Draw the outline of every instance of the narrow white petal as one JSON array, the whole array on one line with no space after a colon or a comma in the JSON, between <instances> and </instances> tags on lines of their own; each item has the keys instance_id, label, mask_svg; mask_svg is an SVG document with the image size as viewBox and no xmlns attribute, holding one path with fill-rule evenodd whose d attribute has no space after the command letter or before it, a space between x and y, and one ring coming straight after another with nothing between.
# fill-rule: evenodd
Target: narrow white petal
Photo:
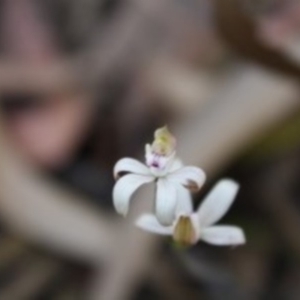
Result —
<instances>
[{"instance_id":1,"label":"narrow white petal","mask_svg":"<svg viewBox=\"0 0 300 300\"><path fill-rule=\"evenodd\" d=\"M148 214L144 214L138 218L136 222L136 226L146 231L147 231L158 234L165 235L172 235L173 231L173 227L171 226L164 226L160 224L155 216L156 215Z\"/></svg>"},{"instance_id":2,"label":"narrow white petal","mask_svg":"<svg viewBox=\"0 0 300 300\"><path fill-rule=\"evenodd\" d=\"M143 175L150 175L150 171L147 166L146 166L137 160L136 159L128 158L123 158L118 161L114 167L113 174L114 174L114 178L118 178L120 174L120 173L125 172L133 173Z\"/></svg>"},{"instance_id":3,"label":"narrow white petal","mask_svg":"<svg viewBox=\"0 0 300 300\"><path fill-rule=\"evenodd\" d=\"M232 204L237 193L239 187L237 183L232 180L227 179L223 179L216 184L211 191L205 198L199 208L197 212L199 221L201 227L206 227L211 225L215 223L221 219L226 213Z\"/></svg>"},{"instance_id":4,"label":"narrow white petal","mask_svg":"<svg viewBox=\"0 0 300 300\"><path fill-rule=\"evenodd\" d=\"M234 226L214 226L206 228L201 232L201 239L207 243L219 246L240 245L245 243L246 239L243 231L241 228Z\"/></svg>"},{"instance_id":5,"label":"narrow white petal","mask_svg":"<svg viewBox=\"0 0 300 300\"><path fill-rule=\"evenodd\" d=\"M156 215L159 222L163 225L168 226L166 225L171 225L175 217L176 206L177 202L176 188L175 185L170 182L166 179L165 178L161 178L157 181L156 202Z\"/></svg>"},{"instance_id":6,"label":"narrow white petal","mask_svg":"<svg viewBox=\"0 0 300 300\"><path fill-rule=\"evenodd\" d=\"M205 181L206 177L206 176L203 170L199 168L191 166L187 166L179 169L172 173L168 175L168 180L169 180L177 184L180 184L184 186L192 191L197 191L201 188Z\"/></svg>"},{"instance_id":7,"label":"narrow white petal","mask_svg":"<svg viewBox=\"0 0 300 300\"><path fill-rule=\"evenodd\" d=\"M200 228L200 226L198 218L197 212L193 212L190 216L193 226L194 230L196 234L196 239L198 242L199 238L200 240L201 232L203 228Z\"/></svg>"},{"instance_id":8,"label":"narrow white petal","mask_svg":"<svg viewBox=\"0 0 300 300\"><path fill-rule=\"evenodd\" d=\"M133 174L128 174L130 175L126 175L118 180L114 187L113 192L113 201L115 208L118 213L122 215L126 215L128 212L129 203L132 195L139 187L154 180L155 179L153 177Z\"/></svg>"},{"instance_id":9,"label":"narrow white petal","mask_svg":"<svg viewBox=\"0 0 300 300\"><path fill-rule=\"evenodd\" d=\"M192 213L193 212L193 208L192 199L190 192L185 188L182 186L180 185L176 187L177 191L177 200L176 215L188 215Z\"/></svg>"}]
</instances>

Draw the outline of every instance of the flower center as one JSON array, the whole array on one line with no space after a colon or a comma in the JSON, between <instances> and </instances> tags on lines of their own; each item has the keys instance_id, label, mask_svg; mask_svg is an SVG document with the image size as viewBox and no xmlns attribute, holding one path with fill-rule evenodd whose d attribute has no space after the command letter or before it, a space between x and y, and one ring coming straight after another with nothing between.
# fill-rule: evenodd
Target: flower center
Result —
<instances>
[{"instance_id":1,"label":"flower center","mask_svg":"<svg viewBox=\"0 0 300 300\"><path fill-rule=\"evenodd\" d=\"M194 244L196 240L196 232L195 230L191 219L190 216L180 216L176 224L174 229L173 236L174 241L183 246L190 246Z\"/></svg>"},{"instance_id":2,"label":"flower center","mask_svg":"<svg viewBox=\"0 0 300 300\"><path fill-rule=\"evenodd\" d=\"M166 126L156 130L154 134L154 140L151 148L154 153L161 156L170 156L175 150L176 145L176 141L175 137L171 134Z\"/></svg>"},{"instance_id":3,"label":"flower center","mask_svg":"<svg viewBox=\"0 0 300 300\"><path fill-rule=\"evenodd\" d=\"M170 161L174 156L175 152L176 140L173 135L169 131L166 126L156 130L154 134L154 140L152 145L146 145L146 163L148 167L153 168L160 171L165 169Z\"/></svg>"}]
</instances>

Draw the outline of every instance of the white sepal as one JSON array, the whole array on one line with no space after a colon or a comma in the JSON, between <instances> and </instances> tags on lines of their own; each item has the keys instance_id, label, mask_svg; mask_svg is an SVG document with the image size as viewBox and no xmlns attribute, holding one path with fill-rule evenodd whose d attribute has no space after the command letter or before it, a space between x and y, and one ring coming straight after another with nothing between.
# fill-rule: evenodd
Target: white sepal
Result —
<instances>
[{"instance_id":1,"label":"white sepal","mask_svg":"<svg viewBox=\"0 0 300 300\"><path fill-rule=\"evenodd\" d=\"M146 176L151 174L148 167L137 160L136 159L128 158L125 158L121 159L116 163L113 171L114 177L114 178L118 178L120 173L125 172L133 173L142 175L146 175Z\"/></svg>"},{"instance_id":2,"label":"white sepal","mask_svg":"<svg viewBox=\"0 0 300 300\"><path fill-rule=\"evenodd\" d=\"M199 168L191 166L185 166L187 167L183 167L168 175L168 179L173 182L177 184L180 184L184 186L190 190L194 192L199 190L205 182L206 176L203 170Z\"/></svg>"},{"instance_id":3,"label":"white sepal","mask_svg":"<svg viewBox=\"0 0 300 300\"><path fill-rule=\"evenodd\" d=\"M138 218L135 225L142 229L153 233L164 235L172 235L173 229L173 227L171 226L164 226L159 223L155 215L149 214L144 214Z\"/></svg>"},{"instance_id":4,"label":"white sepal","mask_svg":"<svg viewBox=\"0 0 300 300\"><path fill-rule=\"evenodd\" d=\"M201 232L201 239L207 243L219 246L228 246L232 245L232 246L244 244L246 241L244 233L242 229L238 227L234 226L216 225L218 226L214 226L206 228Z\"/></svg>"},{"instance_id":5,"label":"white sepal","mask_svg":"<svg viewBox=\"0 0 300 300\"><path fill-rule=\"evenodd\" d=\"M221 219L226 213L232 204L237 193L239 186L234 180L225 179L220 181L214 186L212 190L205 198L199 208L197 212L200 227L207 227L215 223Z\"/></svg>"},{"instance_id":6,"label":"white sepal","mask_svg":"<svg viewBox=\"0 0 300 300\"><path fill-rule=\"evenodd\" d=\"M144 184L149 183L155 179L153 177L133 174L129 174L124 176L118 180L114 187L113 192L113 201L116 211L120 214L124 216L127 215L130 200L133 194L138 188Z\"/></svg>"},{"instance_id":7,"label":"white sepal","mask_svg":"<svg viewBox=\"0 0 300 300\"><path fill-rule=\"evenodd\" d=\"M166 225L171 225L175 217L176 207L177 203L176 192L176 186L169 181L165 178L161 178L157 180L156 202L156 207L155 205L156 214L158 221L163 225L168 226Z\"/></svg>"},{"instance_id":8,"label":"white sepal","mask_svg":"<svg viewBox=\"0 0 300 300\"><path fill-rule=\"evenodd\" d=\"M193 207L192 198L190 193L187 189L180 185L179 185L176 187L177 191L177 199L176 216L181 215L190 215L193 211Z\"/></svg>"}]
</instances>

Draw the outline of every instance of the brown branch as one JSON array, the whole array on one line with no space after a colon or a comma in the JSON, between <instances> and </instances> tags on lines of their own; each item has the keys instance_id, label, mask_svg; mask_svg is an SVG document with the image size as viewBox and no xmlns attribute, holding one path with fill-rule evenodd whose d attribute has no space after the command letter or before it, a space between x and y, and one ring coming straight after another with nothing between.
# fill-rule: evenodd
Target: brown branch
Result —
<instances>
[{"instance_id":1,"label":"brown branch","mask_svg":"<svg viewBox=\"0 0 300 300\"><path fill-rule=\"evenodd\" d=\"M99 261L104 256L109 255L114 227L107 216L94 208L88 205L89 201L46 180L32 167L28 165L14 149L10 147L1 123L0 132L0 152L1 156L0 165L0 199L1 215L4 221L7 225L31 240L67 254L89 262Z\"/></svg>"},{"instance_id":2,"label":"brown branch","mask_svg":"<svg viewBox=\"0 0 300 300\"><path fill-rule=\"evenodd\" d=\"M8 61L3 59L0 63L0 88L2 92L29 93L29 92L44 95L68 92L74 92L78 89L83 89L86 80L83 73L78 70L71 61L56 61L50 64L44 65L43 64L37 65L28 62ZM50 97L40 99L49 101Z\"/></svg>"}]
</instances>

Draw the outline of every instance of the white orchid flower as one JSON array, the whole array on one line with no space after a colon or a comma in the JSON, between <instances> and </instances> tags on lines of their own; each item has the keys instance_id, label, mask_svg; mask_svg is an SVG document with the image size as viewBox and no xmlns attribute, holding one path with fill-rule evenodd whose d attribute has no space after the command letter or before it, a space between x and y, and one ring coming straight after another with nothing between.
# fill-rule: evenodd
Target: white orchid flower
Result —
<instances>
[{"instance_id":1,"label":"white orchid flower","mask_svg":"<svg viewBox=\"0 0 300 300\"><path fill-rule=\"evenodd\" d=\"M189 246L194 244L201 240L210 244L219 246L234 245L239 245L244 244L246 240L243 230L239 227L226 225L213 225L217 222L224 216L232 204L237 193L238 189L238 183L228 179L220 180L206 197L203 202L195 212L179 214L174 222L171 226L163 226L159 223L154 215L148 214L144 214L137 220L136 225L145 230L156 234L173 236L174 241L185 246Z\"/></svg>"},{"instance_id":2,"label":"white orchid flower","mask_svg":"<svg viewBox=\"0 0 300 300\"><path fill-rule=\"evenodd\" d=\"M191 206L191 198L189 190L194 191L198 191L202 186L205 180L205 173L199 168L192 166L183 166L180 160L176 156L176 140L169 131L166 126L155 131L153 145L146 144L145 150L146 165L132 158L124 158L118 161L114 168L114 177L118 180L115 185L113 191L113 201L116 211L120 214L125 216L128 212L130 201L134 192L143 185L152 182L156 182L156 192L155 211L157 219L162 225L171 225L176 215L176 211L187 211Z\"/></svg>"}]
</instances>

